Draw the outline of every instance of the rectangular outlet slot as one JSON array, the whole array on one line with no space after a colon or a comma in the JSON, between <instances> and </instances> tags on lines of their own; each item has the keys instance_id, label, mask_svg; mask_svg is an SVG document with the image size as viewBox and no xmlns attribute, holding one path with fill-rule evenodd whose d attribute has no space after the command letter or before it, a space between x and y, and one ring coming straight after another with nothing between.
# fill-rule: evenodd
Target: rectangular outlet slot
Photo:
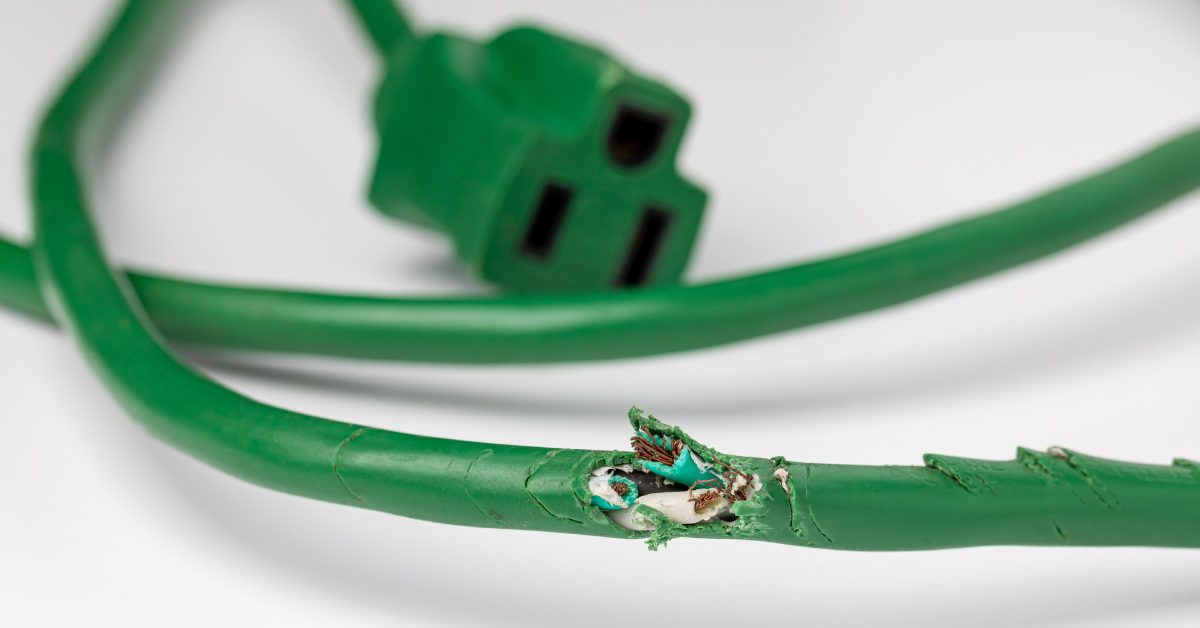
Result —
<instances>
[{"instance_id":1,"label":"rectangular outlet slot","mask_svg":"<svg viewBox=\"0 0 1200 628\"><path fill-rule=\"evenodd\" d=\"M635 236L616 281L616 285L624 287L639 286L645 284L667 233L672 217L670 213L658 208L651 207L644 210Z\"/></svg>"},{"instance_id":2,"label":"rectangular outlet slot","mask_svg":"<svg viewBox=\"0 0 1200 628\"><path fill-rule=\"evenodd\" d=\"M610 127L607 144L610 157L620 166L631 168L648 163L658 152L663 142L669 122L667 117L630 105L621 105Z\"/></svg>"},{"instance_id":3,"label":"rectangular outlet slot","mask_svg":"<svg viewBox=\"0 0 1200 628\"><path fill-rule=\"evenodd\" d=\"M544 187L521 244L521 250L525 255L546 260L551 254L562 228L567 211L575 194L569 187L551 183Z\"/></svg>"}]
</instances>

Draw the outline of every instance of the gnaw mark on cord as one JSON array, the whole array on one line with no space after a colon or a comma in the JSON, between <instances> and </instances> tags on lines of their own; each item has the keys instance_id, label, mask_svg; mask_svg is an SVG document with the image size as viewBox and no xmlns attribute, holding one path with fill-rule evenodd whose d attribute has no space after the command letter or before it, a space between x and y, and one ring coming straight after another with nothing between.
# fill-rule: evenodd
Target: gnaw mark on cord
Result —
<instances>
[{"instance_id":1,"label":"gnaw mark on cord","mask_svg":"<svg viewBox=\"0 0 1200 628\"><path fill-rule=\"evenodd\" d=\"M360 427L349 435L339 443L332 453L331 458L331 471L338 481L353 498L360 503L365 503L365 498L354 491L348 484L342 476L339 468L340 458L347 445L372 428Z\"/></svg>"}]
</instances>

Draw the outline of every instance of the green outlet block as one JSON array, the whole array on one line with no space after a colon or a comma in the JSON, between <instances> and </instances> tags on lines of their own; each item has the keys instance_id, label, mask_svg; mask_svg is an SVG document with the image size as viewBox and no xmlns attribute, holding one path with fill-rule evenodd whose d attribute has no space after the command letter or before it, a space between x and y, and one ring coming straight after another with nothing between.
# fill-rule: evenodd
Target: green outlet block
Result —
<instances>
[{"instance_id":1,"label":"green outlet block","mask_svg":"<svg viewBox=\"0 0 1200 628\"><path fill-rule=\"evenodd\" d=\"M385 214L444 231L453 239L458 255L482 277L514 292L551 292L609 290L679 281L694 246L707 195L676 172L675 159L691 112L687 101L666 86L633 73L602 52L534 28L515 28L484 44L443 33L420 40L393 54L375 106L381 144L370 192L371 202Z\"/></svg>"}]
</instances>

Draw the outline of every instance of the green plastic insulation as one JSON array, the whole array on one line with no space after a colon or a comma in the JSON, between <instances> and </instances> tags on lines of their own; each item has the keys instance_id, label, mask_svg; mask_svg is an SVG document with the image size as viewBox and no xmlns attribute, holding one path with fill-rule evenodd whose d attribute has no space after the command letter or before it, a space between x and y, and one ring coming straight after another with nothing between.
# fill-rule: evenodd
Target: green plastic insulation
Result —
<instances>
[{"instance_id":1,"label":"green plastic insulation","mask_svg":"<svg viewBox=\"0 0 1200 628\"><path fill-rule=\"evenodd\" d=\"M394 0L347 0L364 29L382 55L389 56L406 43L413 41L416 35L410 23Z\"/></svg>"},{"instance_id":2,"label":"green plastic insulation","mask_svg":"<svg viewBox=\"0 0 1200 628\"><path fill-rule=\"evenodd\" d=\"M139 43L152 32L157 14L172 3L155 0L130 0L104 40L46 114L33 149L34 258L38 276L56 321L69 331L96 372L127 411L160 438L214 466L249 481L295 494L445 523L626 537L645 536L653 548L675 536L740 538L837 549L897 550L996 544L1198 546L1200 536L1200 466L1182 460L1170 467L1112 462L1057 449L1047 453L1021 451L1017 460L1000 463L930 455L920 468L817 465L725 455L635 409L629 412L634 431L681 440L708 462L717 460L760 478L764 487L750 499L733 505L738 520L682 527L651 511L659 526L652 534L630 532L616 527L590 500L585 484L593 468L632 461L631 454L476 443L404 434L309 416L259 403L218 385L177 360L163 345L123 274L110 267L90 217L83 168L91 148L87 131L110 124L100 104L122 95L120 78L136 76Z\"/></svg>"},{"instance_id":3,"label":"green plastic insulation","mask_svg":"<svg viewBox=\"0 0 1200 628\"><path fill-rule=\"evenodd\" d=\"M1172 202L1200 186L1200 129L1174 138L1124 163L1019 204L876 247L777 270L703 284L606 293L560 295L451 298L396 298L327 294L211 284L133 272L127 280L158 329L173 341L242 349L334 355L353 358L472 363L528 363L626 358L710 347L813 325L899 304L1038 259L1104 233ZM36 289L33 265L25 248L0 240L0 303L45 319L49 315ZM389 0L360 0L353 2L377 42L401 41L412 32Z\"/></svg>"}]
</instances>

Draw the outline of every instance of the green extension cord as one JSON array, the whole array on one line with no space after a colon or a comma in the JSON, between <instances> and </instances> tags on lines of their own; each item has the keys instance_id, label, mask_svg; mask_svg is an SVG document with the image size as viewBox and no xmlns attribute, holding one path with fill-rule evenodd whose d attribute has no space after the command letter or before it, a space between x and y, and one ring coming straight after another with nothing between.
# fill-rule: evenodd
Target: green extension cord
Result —
<instances>
[{"instance_id":1,"label":"green extension cord","mask_svg":"<svg viewBox=\"0 0 1200 628\"><path fill-rule=\"evenodd\" d=\"M176 317L173 333L201 323L167 304L190 294L221 321L190 328L190 339L253 347L333 351L381 358L366 347L366 336L383 327L356 332L348 345L286 337L300 328L284 319L252 322L256 329L277 328L272 341L252 340L234 321L251 322L243 297L275 303L268 311L302 320L318 313L352 312L369 301L209 287L127 276L109 265L93 224L85 186L91 131L103 128L126 79L133 79L166 1L130 0L99 46L44 117L33 149L34 263L8 250L4 288L26 311L45 312L71 333L91 365L125 409L159 438L242 479L294 494L444 523L649 539L652 547L678 536L749 539L836 549L902 550L998 544L1200 546L1200 465L1182 460L1168 467L1100 460L1057 448L1045 453L1021 450L1015 461L995 462L930 455L922 467L822 465L724 455L636 410L630 412L636 452L592 451L487 444L410 435L308 416L256 402L221 386L183 364L165 347L139 298L146 297L157 321ZM392 329L392 339L417 339L416 357L472 361L473 344L492 332L500 337L479 349L487 360L505 360L500 347L516 347L538 327L552 336L545 346L517 351L516 359L572 359L634 355L724 342L899 302L1037 257L1122 223L1196 185L1200 135L1193 132L1110 172L1030 203L871 251L793 269L696 288L658 288L627 295L533 297L487 302L372 303L365 321L393 308L410 316ZM641 504L625 511L633 525L624 525L595 503L590 481L599 471L637 480L693 482L696 515L711 503L725 504L713 517L688 526ZM377 22L364 10L373 37L385 47L408 33L402 22ZM288 312L286 306L326 302L330 307ZM683 338L655 337L668 326ZM29 286L38 279L46 305Z\"/></svg>"},{"instance_id":2,"label":"green extension cord","mask_svg":"<svg viewBox=\"0 0 1200 628\"><path fill-rule=\"evenodd\" d=\"M666 286L627 291L486 298L398 299L213 285L132 272L128 280L158 330L174 341L230 348L323 354L358 358L440 362L491 363L546 362L632 357L709 347L812 325L898 304L1040 258L1110 230L1165 205L1200 186L1200 131L1192 131L1111 169L1023 203L879 247L760 274L691 286ZM50 314L36 285L36 274L27 250L0 239L0 303L48 320ZM388 0L357 0L355 4L380 48L386 52L411 38L411 30Z\"/></svg>"}]
</instances>

